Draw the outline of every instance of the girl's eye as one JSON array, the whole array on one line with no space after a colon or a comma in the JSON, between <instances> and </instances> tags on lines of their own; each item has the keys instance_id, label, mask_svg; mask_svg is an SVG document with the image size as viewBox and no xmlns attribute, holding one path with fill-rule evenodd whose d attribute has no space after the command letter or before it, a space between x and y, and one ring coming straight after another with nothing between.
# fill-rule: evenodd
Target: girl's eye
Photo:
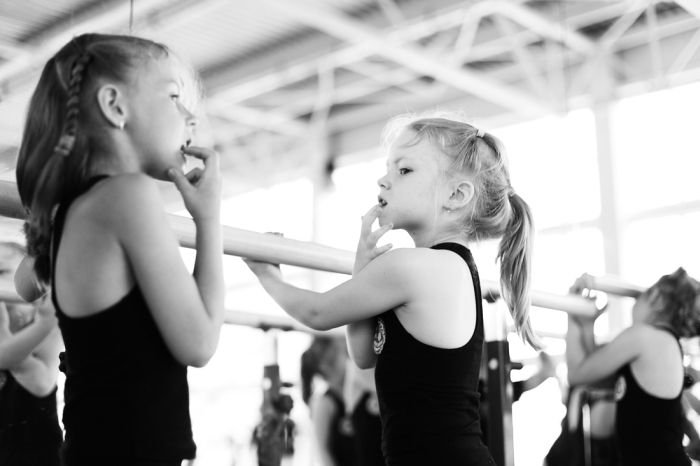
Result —
<instances>
[{"instance_id":1,"label":"girl's eye","mask_svg":"<svg viewBox=\"0 0 700 466\"><path fill-rule=\"evenodd\" d=\"M180 95L178 94L171 94L170 96L171 100L176 101L178 101L180 99Z\"/></svg>"},{"instance_id":2,"label":"girl's eye","mask_svg":"<svg viewBox=\"0 0 700 466\"><path fill-rule=\"evenodd\" d=\"M405 175L411 172L412 170L408 168L401 168L400 167L399 172L401 175Z\"/></svg>"}]
</instances>

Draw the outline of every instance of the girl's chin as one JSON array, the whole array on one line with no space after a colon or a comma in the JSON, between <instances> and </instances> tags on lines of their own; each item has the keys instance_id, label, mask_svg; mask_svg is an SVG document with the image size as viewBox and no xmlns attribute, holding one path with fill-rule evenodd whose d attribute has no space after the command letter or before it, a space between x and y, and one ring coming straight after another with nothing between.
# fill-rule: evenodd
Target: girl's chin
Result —
<instances>
[{"instance_id":1,"label":"girl's chin","mask_svg":"<svg viewBox=\"0 0 700 466\"><path fill-rule=\"evenodd\" d=\"M391 223L390 220L385 216L386 215L380 214L377 220L380 227L382 227L390 223Z\"/></svg>"}]
</instances>

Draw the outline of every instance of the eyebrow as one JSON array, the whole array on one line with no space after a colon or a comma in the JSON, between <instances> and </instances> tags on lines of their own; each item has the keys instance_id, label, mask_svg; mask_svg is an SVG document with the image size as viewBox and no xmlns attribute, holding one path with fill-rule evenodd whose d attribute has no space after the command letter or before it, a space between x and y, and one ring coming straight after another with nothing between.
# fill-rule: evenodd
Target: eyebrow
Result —
<instances>
[{"instance_id":1,"label":"eyebrow","mask_svg":"<svg viewBox=\"0 0 700 466\"><path fill-rule=\"evenodd\" d=\"M403 161L407 161L411 163L415 163L415 158L408 156L401 155L395 159L391 163L393 163L393 165L397 165L401 162ZM390 163L388 160L386 166L389 167Z\"/></svg>"},{"instance_id":2,"label":"eyebrow","mask_svg":"<svg viewBox=\"0 0 700 466\"><path fill-rule=\"evenodd\" d=\"M180 81L179 81L173 78L167 78L162 81L162 82L167 85L168 84L174 84L180 88L182 88L184 84L181 79Z\"/></svg>"}]
</instances>

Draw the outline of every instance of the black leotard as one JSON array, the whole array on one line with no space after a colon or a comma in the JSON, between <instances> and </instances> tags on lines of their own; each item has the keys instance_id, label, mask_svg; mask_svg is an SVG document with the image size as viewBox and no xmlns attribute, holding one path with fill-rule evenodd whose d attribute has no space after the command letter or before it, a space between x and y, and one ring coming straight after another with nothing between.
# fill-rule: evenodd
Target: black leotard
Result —
<instances>
[{"instance_id":1,"label":"black leotard","mask_svg":"<svg viewBox=\"0 0 700 466\"><path fill-rule=\"evenodd\" d=\"M56 389L46 396L38 397L27 391L14 377L10 372L0 370L0 465L7 466L59 466L59 450L62 440L62 433L58 421L56 397Z\"/></svg>"},{"instance_id":2,"label":"black leotard","mask_svg":"<svg viewBox=\"0 0 700 466\"><path fill-rule=\"evenodd\" d=\"M629 364L621 369L619 378L615 388L617 402L616 421L616 435L623 466L638 466L642 465L657 466L688 466L692 463L683 448L683 424L685 417L681 403L681 392L675 397L671 399L660 398L650 394L638 384Z\"/></svg>"},{"instance_id":3,"label":"black leotard","mask_svg":"<svg viewBox=\"0 0 700 466\"><path fill-rule=\"evenodd\" d=\"M496 465L481 439L479 415L479 395L477 388L484 334L481 301L481 291L478 273L469 249L456 243L441 243L431 248L451 250L463 258L472 275L472 282L464 285L474 287L476 306L476 324L473 336L464 346L453 349L438 348L418 341L404 328L392 309L379 317L375 342L375 353L381 347L377 360L375 375L382 421L383 451L388 466L401 465L481 466ZM435 318L440 318L440 309L435 309Z\"/></svg>"},{"instance_id":4,"label":"black leotard","mask_svg":"<svg viewBox=\"0 0 700 466\"><path fill-rule=\"evenodd\" d=\"M137 285L118 302L107 309L86 317L72 318L65 314L57 302L62 292L55 285L55 261L60 242L65 215L70 202L59 207L55 218L52 265L53 300L66 349L64 361L66 375L63 420L66 433L62 457L67 466L126 464L153 462L179 462L184 458L193 458L195 454L189 411L189 397L186 366L176 361L164 342L141 292Z\"/></svg>"}]
</instances>

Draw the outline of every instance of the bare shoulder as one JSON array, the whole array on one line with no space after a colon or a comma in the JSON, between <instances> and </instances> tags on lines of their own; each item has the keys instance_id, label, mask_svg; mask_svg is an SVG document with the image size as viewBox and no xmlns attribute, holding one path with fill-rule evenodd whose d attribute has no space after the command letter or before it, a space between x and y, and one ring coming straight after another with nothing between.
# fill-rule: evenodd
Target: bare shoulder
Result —
<instances>
[{"instance_id":1,"label":"bare shoulder","mask_svg":"<svg viewBox=\"0 0 700 466\"><path fill-rule=\"evenodd\" d=\"M452 274L459 273L459 270L467 271L464 262L458 255L448 251L425 248L399 248L391 250L371 262L378 267L384 268L401 277L423 280L430 277L433 280L438 278L443 274Z\"/></svg>"},{"instance_id":2,"label":"bare shoulder","mask_svg":"<svg viewBox=\"0 0 700 466\"><path fill-rule=\"evenodd\" d=\"M638 354L643 353L647 349L655 347L649 343L659 337L660 331L649 325L641 323L636 323L624 330L614 338L611 344L623 347Z\"/></svg>"},{"instance_id":3,"label":"bare shoulder","mask_svg":"<svg viewBox=\"0 0 700 466\"><path fill-rule=\"evenodd\" d=\"M113 204L127 204L147 202L161 199L155 180L145 174L135 173L129 173L112 176L100 183L95 189L97 197L109 199ZM138 206L131 205L133 208Z\"/></svg>"},{"instance_id":4,"label":"bare shoulder","mask_svg":"<svg viewBox=\"0 0 700 466\"><path fill-rule=\"evenodd\" d=\"M152 210L162 208L162 200L157 186L154 180L146 175L135 173L129 173L112 176L97 184L91 191L90 196L80 203L85 208L90 210L97 218L114 221L123 221L125 217L132 218L141 214L152 215Z\"/></svg>"}]
</instances>

